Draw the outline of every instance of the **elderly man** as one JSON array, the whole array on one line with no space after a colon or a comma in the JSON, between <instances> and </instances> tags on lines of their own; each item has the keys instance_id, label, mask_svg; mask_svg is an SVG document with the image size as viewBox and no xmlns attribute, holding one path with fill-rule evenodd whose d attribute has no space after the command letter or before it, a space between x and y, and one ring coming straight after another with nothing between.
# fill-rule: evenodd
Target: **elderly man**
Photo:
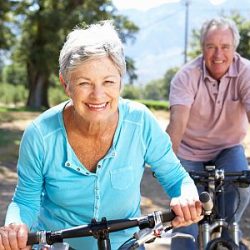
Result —
<instances>
[{"instance_id":1,"label":"elderly man","mask_svg":"<svg viewBox=\"0 0 250 250\"><path fill-rule=\"evenodd\" d=\"M202 171L204 167L207 163L214 164L217 169L223 169L226 171L240 171L248 169L248 165L242 144L241 143L247 132L247 127L250 120L250 61L240 56L236 51L240 37L236 26L233 21L223 18L215 18L205 22L201 30L201 36L200 40L203 54L198 57L183 67L176 75L171 82L170 99L171 110L170 113L170 122L166 130L170 136L173 144L173 148L186 170L193 170ZM234 189L227 188L226 193L226 202L230 200L230 204L235 201L234 206L227 206L226 211L226 215L228 218L233 216L238 203L237 193ZM249 196L249 189L243 189L239 188L241 202L235 216L235 220L239 221L248 203ZM197 247L192 241L181 239L176 239L172 241L172 249L197 249ZM197 238L197 225L193 225L182 229L182 231L191 233Z\"/></svg>"}]
</instances>

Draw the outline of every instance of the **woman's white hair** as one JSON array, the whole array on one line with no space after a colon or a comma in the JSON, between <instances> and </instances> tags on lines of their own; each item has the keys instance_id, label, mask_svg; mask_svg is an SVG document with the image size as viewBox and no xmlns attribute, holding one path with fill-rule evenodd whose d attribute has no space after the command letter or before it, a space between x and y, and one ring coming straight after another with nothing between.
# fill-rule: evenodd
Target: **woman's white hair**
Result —
<instances>
[{"instance_id":1,"label":"woman's white hair","mask_svg":"<svg viewBox=\"0 0 250 250\"><path fill-rule=\"evenodd\" d=\"M113 62L117 68L122 78L126 71L126 67L125 58L123 50L123 45L113 24L111 20L106 20L89 26L85 29L81 28L77 28L68 34L67 39L60 53L59 60L59 72L67 83L67 79L68 72L76 68L80 64L87 60L107 55Z\"/></svg>"}]
</instances>

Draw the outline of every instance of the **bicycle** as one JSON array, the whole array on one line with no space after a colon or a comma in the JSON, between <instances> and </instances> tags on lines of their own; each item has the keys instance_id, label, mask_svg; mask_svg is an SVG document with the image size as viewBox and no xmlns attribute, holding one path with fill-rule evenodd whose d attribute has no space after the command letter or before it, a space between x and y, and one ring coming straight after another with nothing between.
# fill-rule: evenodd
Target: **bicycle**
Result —
<instances>
[{"instance_id":1,"label":"bicycle","mask_svg":"<svg viewBox=\"0 0 250 250\"><path fill-rule=\"evenodd\" d=\"M198 237L198 245L200 250L208 250L225 249L232 250L247 249L247 247L240 241L240 237L239 232L240 232L238 223L233 220L233 216L236 212L239 206L239 202L237 207L232 216L231 221L227 222L225 215L224 189L226 184L231 184L237 187L248 187L250 184L250 171L248 170L237 172L225 172L221 169L215 169L215 165L205 165L205 171L200 172L194 171L190 171L189 173L192 179L193 179L197 186L201 185L211 198L204 196L202 197L200 196L201 201L210 199L209 208L205 211L204 215L204 219L198 223L199 230ZM229 235L229 239L224 239L222 234L226 233Z\"/></svg>"},{"instance_id":2,"label":"bicycle","mask_svg":"<svg viewBox=\"0 0 250 250\"><path fill-rule=\"evenodd\" d=\"M137 218L128 219L108 220L104 218L100 221L92 220L90 224L70 228L57 231L41 231L28 233L28 245L38 244L42 246L52 246L48 249L56 249L65 250L72 249L67 243L63 242L63 239L71 238L92 236L97 239L97 245L99 250L111 250L109 235L109 233L133 227L139 227L139 231L134 234L133 237L122 244L119 249L126 249L130 250L137 249L144 244L153 242L156 238L175 237L181 237L195 239L191 235L179 233L172 234L169 229L172 229L171 222L175 216L172 210L163 211L159 211Z\"/></svg>"}]
</instances>

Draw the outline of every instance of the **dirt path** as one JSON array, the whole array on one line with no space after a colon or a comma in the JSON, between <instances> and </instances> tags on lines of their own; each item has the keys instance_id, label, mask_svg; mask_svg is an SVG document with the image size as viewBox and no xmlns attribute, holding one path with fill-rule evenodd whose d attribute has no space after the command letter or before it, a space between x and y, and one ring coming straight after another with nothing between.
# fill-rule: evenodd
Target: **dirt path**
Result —
<instances>
[{"instance_id":1,"label":"dirt path","mask_svg":"<svg viewBox=\"0 0 250 250\"><path fill-rule=\"evenodd\" d=\"M8 147L0 147L0 214L0 225L4 224L4 219L8 203L10 202L15 187L16 181L16 161L17 157L18 156L14 155L14 160L8 161L5 160L5 154L9 151ZM143 179L141 187L142 193L142 209L143 213L149 213L158 210L165 209L168 205L168 201L165 194L158 183L155 178L153 178L150 170L146 169ZM27 125L33 117L25 116L24 114L24 120L18 120L12 123L6 123L0 124L0 130L8 132L9 131L14 131L20 136ZM248 205L248 208L243 217L241 225L243 231L245 236L244 240L250 248L250 205ZM168 121L168 113L159 111L154 113L162 127L164 130ZM163 243L159 242L160 243L156 246L152 244L146 248L149 250L156 250L168 249L168 245L165 245L170 243L168 242ZM244 142L244 144L246 147L248 157L250 154L250 132L249 135Z\"/></svg>"}]
</instances>

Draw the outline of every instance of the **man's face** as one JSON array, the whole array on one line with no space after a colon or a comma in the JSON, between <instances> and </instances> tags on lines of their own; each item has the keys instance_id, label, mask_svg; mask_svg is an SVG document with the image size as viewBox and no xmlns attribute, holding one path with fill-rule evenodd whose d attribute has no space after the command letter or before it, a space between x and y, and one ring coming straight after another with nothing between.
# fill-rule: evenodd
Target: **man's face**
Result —
<instances>
[{"instance_id":1,"label":"man's face","mask_svg":"<svg viewBox=\"0 0 250 250\"><path fill-rule=\"evenodd\" d=\"M235 51L233 38L233 34L229 28L220 28L212 27L207 33L204 41L203 48L203 54L205 62L206 67L210 74L214 79L219 80L228 70L231 63L232 63Z\"/></svg>"}]
</instances>

